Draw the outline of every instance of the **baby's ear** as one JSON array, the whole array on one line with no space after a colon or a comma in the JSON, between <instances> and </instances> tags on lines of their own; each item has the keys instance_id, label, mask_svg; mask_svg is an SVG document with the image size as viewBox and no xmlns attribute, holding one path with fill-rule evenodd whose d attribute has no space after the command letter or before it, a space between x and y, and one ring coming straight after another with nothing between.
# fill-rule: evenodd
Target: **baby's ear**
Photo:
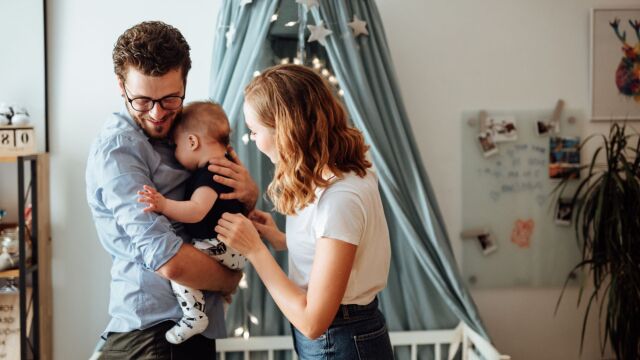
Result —
<instances>
[{"instance_id":1,"label":"baby's ear","mask_svg":"<svg viewBox=\"0 0 640 360\"><path fill-rule=\"evenodd\" d=\"M197 135L193 134L189 134L188 136L188 140L189 148L193 151L199 148L199 139Z\"/></svg>"}]
</instances>

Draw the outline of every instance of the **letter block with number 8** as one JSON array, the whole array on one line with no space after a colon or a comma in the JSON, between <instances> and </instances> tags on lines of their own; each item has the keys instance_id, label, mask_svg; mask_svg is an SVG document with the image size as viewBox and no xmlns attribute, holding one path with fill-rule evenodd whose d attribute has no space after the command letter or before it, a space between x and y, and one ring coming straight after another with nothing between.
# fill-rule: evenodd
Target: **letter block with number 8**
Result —
<instances>
[{"instance_id":1,"label":"letter block with number 8","mask_svg":"<svg viewBox=\"0 0 640 360\"><path fill-rule=\"evenodd\" d=\"M36 153L35 133L33 127L9 126L0 126L0 156L12 156L27 155Z\"/></svg>"}]
</instances>

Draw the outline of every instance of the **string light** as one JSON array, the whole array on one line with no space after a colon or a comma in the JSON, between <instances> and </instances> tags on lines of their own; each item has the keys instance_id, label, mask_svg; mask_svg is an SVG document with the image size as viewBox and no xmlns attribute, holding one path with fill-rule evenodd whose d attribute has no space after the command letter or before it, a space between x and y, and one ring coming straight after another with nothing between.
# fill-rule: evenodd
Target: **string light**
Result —
<instances>
[{"instance_id":1,"label":"string light","mask_svg":"<svg viewBox=\"0 0 640 360\"><path fill-rule=\"evenodd\" d=\"M339 87L339 81L326 66L327 61L321 59L317 56L313 56L310 63L303 62L302 58L305 58L305 53L299 52L304 50L304 46L298 51L298 56L290 58L286 57L279 59L276 58L274 62L284 65L289 64L292 62L297 65L309 66L326 79L338 96L344 97L344 90ZM238 327L234 331L234 337L241 337L247 340L250 338L250 333L249 328L251 324L256 325L260 324L258 317L249 312L247 304L247 294L243 292L243 308L244 312L243 317L243 325ZM246 274L244 272L238 286L243 291L249 288ZM241 138L242 142L246 145L250 142L250 137L248 133L244 133ZM289 21L283 26L288 27L292 27L299 23L299 21ZM277 21L279 17L277 13L271 16L271 22ZM258 69L252 73L254 77L258 76L262 73Z\"/></svg>"},{"instance_id":2,"label":"string light","mask_svg":"<svg viewBox=\"0 0 640 360\"><path fill-rule=\"evenodd\" d=\"M239 327L234 330L234 336L238 337L242 335L243 334L245 330L244 327Z\"/></svg>"},{"instance_id":3,"label":"string light","mask_svg":"<svg viewBox=\"0 0 640 360\"><path fill-rule=\"evenodd\" d=\"M244 289L248 288L248 284L246 279L246 275L244 272L238 286L242 289Z\"/></svg>"}]
</instances>

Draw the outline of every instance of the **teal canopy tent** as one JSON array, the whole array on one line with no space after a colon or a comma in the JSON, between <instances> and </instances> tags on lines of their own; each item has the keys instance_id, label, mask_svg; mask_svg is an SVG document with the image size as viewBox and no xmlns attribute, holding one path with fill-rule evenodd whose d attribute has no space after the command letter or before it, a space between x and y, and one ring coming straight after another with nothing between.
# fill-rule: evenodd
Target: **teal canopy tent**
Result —
<instances>
[{"instance_id":1,"label":"teal canopy tent","mask_svg":"<svg viewBox=\"0 0 640 360\"><path fill-rule=\"evenodd\" d=\"M271 65L289 61L314 67L336 87L336 91L342 98L354 125L364 133L379 180L392 242L392 262L388 286L380 295L381 306L391 331L446 329L454 328L461 320L487 339L488 337L474 304L457 269L446 228L414 139L400 93L381 19L374 2L365 0L286 0L278 1L256 0L225 0L220 11L214 43L210 97L222 104L232 122L233 140L238 154L263 190L273 176L273 166L246 137L247 132L242 115L243 90L254 74ZM229 310L227 321L230 335L277 335L289 333L290 329L254 272L247 270L246 281ZM263 197L257 206L270 211L271 207ZM286 254L277 254L279 262L286 267Z\"/></svg>"}]
</instances>

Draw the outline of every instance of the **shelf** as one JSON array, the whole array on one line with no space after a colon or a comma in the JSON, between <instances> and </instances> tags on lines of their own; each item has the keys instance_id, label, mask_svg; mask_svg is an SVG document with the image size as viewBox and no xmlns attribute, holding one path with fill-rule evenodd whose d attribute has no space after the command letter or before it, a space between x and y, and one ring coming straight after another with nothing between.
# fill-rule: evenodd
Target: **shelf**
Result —
<instances>
[{"instance_id":1,"label":"shelf","mask_svg":"<svg viewBox=\"0 0 640 360\"><path fill-rule=\"evenodd\" d=\"M0 163L15 163L17 160L17 156L0 156Z\"/></svg>"},{"instance_id":2,"label":"shelf","mask_svg":"<svg viewBox=\"0 0 640 360\"><path fill-rule=\"evenodd\" d=\"M34 219L32 231L36 235L32 239L32 245L36 247L33 254L38 256L32 259L35 263L19 261L21 269L0 271L0 280L17 279L18 286L24 288L29 282L37 286L33 288L33 306L29 306L21 296L17 307L21 323L26 320L27 326L16 335L21 345L12 347L20 349L18 356L22 359L31 359L50 360L52 352L52 320L53 314L51 300L52 296L51 277L51 248L49 188L49 154L40 152L22 155L18 153L0 152L0 164L5 163L10 166L1 166L0 169L17 167L18 182L18 205L24 204L28 195L33 205L32 212ZM20 221L24 223L24 210L20 208L16 212ZM0 223L0 229L15 226L17 224ZM28 281L20 283L20 276ZM28 182L32 183L30 187L23 187ZM25 238L29 234L25 232ZM28 311L34 310L32 314Z\"/></svg>"},{"instance_id":3,"label":"shelf","mask_svg":"<svg viewBox=\"0 0 640 360\"><path fill-rule=\"evenodd\" d=\"M19 157L21 156L29 158L30 157L37 157L43 154L44 153L38 152L36 153L23 154L15 155L0 155L0 163L16 163Z\"/></svg>"},{"instance_id":4,"label":"shelf","mask_svg":"<svg viewBox=\"0 0 640 360\"><path fill-rule=\"evenodd\" d=\"M0 271L0 278L18 278L19 276L19 269L10 269L12 270Z\"/></svg>"}]
</instances>

